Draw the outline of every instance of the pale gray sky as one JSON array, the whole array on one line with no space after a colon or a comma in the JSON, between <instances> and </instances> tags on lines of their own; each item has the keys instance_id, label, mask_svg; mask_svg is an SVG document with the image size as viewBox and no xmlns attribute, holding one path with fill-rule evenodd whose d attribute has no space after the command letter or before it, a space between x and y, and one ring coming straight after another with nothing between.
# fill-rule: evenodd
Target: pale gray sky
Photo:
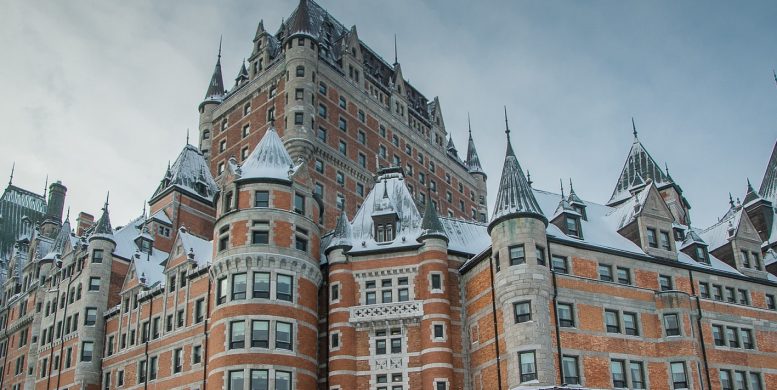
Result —
<instances>
[{"instance_id":1,"label":"pale gray sky","mask_svg":"<svg viewBox=\"0 0 777 390\"><path fill-rule=\"evenodd\" d=\"M656 160L668 163L672 176L686 191L695 225L709 225L726 210L728 191L743 197L746 176L758 186L777 135L777 90L771 69L777 66L777 1L501 1L323 0L319 2L346 26L357 25L361 39L389 60L393 53L393 33L397 34L403 74L430 99L439 95L447 127L461 153L466 150L466 114L470 111L477 147L489 178L490 205L495 197L504 153L502 106L507 105L514 144L523 168L530 170L536 187L557 191L559 178L572 178L579 196L600 203L608 200L632 141L630 118L634 115L642 141ZM203 97L214 64L219 35L223 34L225 83L231 87L241 60L249 55L256 25L261 18L272 32L297 4L297 0L271 1L41 1L0 1L0 82L3 92L0 108L0 171L5 178L16 160L16 185L42 192L45 176L63 181L69 189L67 204L77 211L99 212L106 191L110 189L112 219L117 226L137 215L160 181L168 160L174 159L184 144L187 127L196 140L197 106Z\"/></svg>"}]
</instances>

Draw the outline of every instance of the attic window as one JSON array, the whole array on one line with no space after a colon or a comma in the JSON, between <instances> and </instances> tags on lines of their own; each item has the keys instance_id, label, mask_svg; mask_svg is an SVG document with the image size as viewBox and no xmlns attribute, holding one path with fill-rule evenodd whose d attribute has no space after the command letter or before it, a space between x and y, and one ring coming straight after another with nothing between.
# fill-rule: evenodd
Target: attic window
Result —
<instances>
[{"instance_id":1,"label":"attic window","mask_svg":"<svg viewBox=\"0 0 777 390\"><path fill-rule=\"evenodd\" d=\"M648 246L652 248L658 248L657 235L656 230L653 228L647 228L647 234Z\"/></svg>"},{"instance_id":2,"label":"attic window","mask_svg":"<svg viewBox=\"0 0 777 390\"><path fill-rule=\"evenodd\" d=\"M152 252L151 251L151 241L150 241L146 239L141 239L139 244L140 248L139 248L141 252L148 253Z\"/></svg>"},{"instance_id":3,"label":"attic window","mask_svg":"<svg viewBox=\"0 0 777 390\"><path fill-rule=\"evenodd\" d=\"M695 258L698 262L702 262L707 264L711 263L710 262L706 249L703 246L699 245L697 245L695 249Z\"/></svg>"},{"instance_id":4,"label":"attic window","mask_svg":"<svg viewBox=\"0 0 777 390\"><path fill-rule=\"evenodd\" d=\"M565 224L568 235L581 238L582 237L581 233L580 222L578 218L573 216L565 216Z\"/></svg>"},{"instance_id":5,"label":"attic window","mask_svg":"<svg viewBox=\"0 0 777 390\"><path fill-rule=\"evenodd\" d=\"M394 240L394 223L386 223L384 224L380 224L376 225L376 242L390 242Z\"/></svg>"}]
</instances>

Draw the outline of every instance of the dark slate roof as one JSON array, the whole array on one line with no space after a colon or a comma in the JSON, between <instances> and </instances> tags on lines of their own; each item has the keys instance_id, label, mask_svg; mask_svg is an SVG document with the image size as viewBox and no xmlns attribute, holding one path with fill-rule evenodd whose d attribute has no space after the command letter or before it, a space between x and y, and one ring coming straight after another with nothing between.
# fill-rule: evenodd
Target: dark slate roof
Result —
<instances>
[{"instance_id":1,"label":"dark slate roof","mask_svg":"<svg viewBox=\"0 0 777 390\"><path fill-rule=\"evenodd\" d=\"M351 225L344 210L343 210L337 221L336 226L331 236L331 239L326 248L331 249L339 247L348 248L352 248L351 236L352 238Z\"/></svg>"},{"instance_id":2,"label":"dark slate roof","mask_svg":"<svg viewBox=\"0 0 777 390\"><path fill-rule=\"evenodd\" d=\"M93 233L96 236L100 235L103 236L113 236L113 231L110 220L108 206L108 202L106 198L106 202L102 210L102 215L96 223Z\"/></svg>"},{"instance_id":3,"label":"dark slate roof","mask_svg":"<svg viewBox=\"0 0 777 390\"><path fill-rule=\"evenodd\" d=\"M749 179L747 179L747 189L746 194L744 198L744 204L746 205L753 201L760 199L761 199L760 193L756 191L755 190L752 186Z\"/></svg>"},{"instance_id":4,"label":"dark slate roof","mask_svg":"<svg viewBox=\"0 0 777 390\"><path fill-rule=\"evenodd\" d=\"M31 223L36 224L43 220L47 209L45 198L41 195L32 192L9 184L0 198L0 258L9 255L18 236L22 231L22 218L26 216L30 219Z\"/></svg>"},{"instance_id":5,"label":"dark slate roof","mask_svg":"<svg viewBox=\"0 0 777 390\"><path fill-rule=\"evenodd\" d=\"M165 175L160 184L154 193L152 199L166 192L170 188L174 187L184 191L190 194L204 199L211 202L218 189L217 185L210 173L207 163L199 150L194 146L187 144L183 149L171 167L166 171Z\"/></svg>"},{"instance_id":6,"label":"dark slate roof","mask_svg":"<svg viewBox=\"0 0 777 390\"><path fill-rule=\"evenodd\" d=\"M673 181L668 176L650 155L639 140L635 134L633 143L614 190L610 199L607 203L609 205L615 205L631 197L631 189L644 184L647 179L651 179L659 189Z\"/></svg>"},{"instance_id":7,"label":"dark slate roof","mask_svg":"<svg viewBox=\"0 0 777 390\"><path fill-rule=\"evenodd\" d=\"M431 201L427 201L421 224L421 234L419 238L436 236L439 237L448 238L445 230L439 218L436 210Z\"/></svg>"},{"instance_id":8,"label":"dark slate roof","mask_svg":"<svg viewBox=\"0 0 777 390\"><path fill-rule=\"evenodd\" d=\"M761 183L759 192L762 197L770 201L773 205L777 205L777 141L774 147Z\"/></svg>"},{"instance_id":9,"label":"dark slate roof","mask_svg":"<svg viewBox=\"0 0 777 390\"><path fill-rule=\"evenodd\" d=\"M470 172L475 172L484 173L484 172L480 163L478 155L476 150L474 141L472 135L471 126L468 119L468 128L469 133L467 153L466 164Z\"/></svg>"},{"instance_id":10,"label":"dark slate roof","mask_svg":"<svg viewBox=\"0 0 777 390\"><path fill-rule=\"evenodd\" d=\"M219 53L216 65L215 66L214 71L207 89L205 97L206 100L213 99L221 99L225 93L220 60L221 56L221 48L219 48Z\"/></svg>"},{"instance_id":11,"label":"dark slate roof","mask_svg":"<svg viewBox=\"0 0 777 390\"><path fill-rule=\"evenodd\" d=\"M453 156L458 158L458 153L452 138L452 136L449 136L448 142L446 148L447 152Z\"/></svg>"},{"instance_id":12,"label":"dark slate roof","mask_svg":"<svg viewBox=\"0 0 777 390\"><path fill-rule=\"evenodd\" d=\"M55 238L53 244L48 252L44 258L47 259L54 259L58 255L62 255L67 248L67 245L70 240L71 233L71 227L69 219L69 216L68 216L61 227L58 234Z\"/></svg>"},{"instance_id":13,"label":"dark slate roof","mask_svg":"<svg viewBox=\"0 0 777 390\"><path fill-rule=\"evenodd\" d=\"M328 35L336 39L344 35L348 30L328 14L322 7L312 0L300 0L299 4L291 14L285 23L283 23L277 35L282 38L289 37L295 34L304 34L320 40Z\"/></svg>"},{"instance_id":14,"label":"dark slate roof","mask_svg":"<svg viewBox=\"0 0 777 390\"><path fill-rule=\"evenodd\" d=\"M515 155L509 139L509 130L507 130L508 137L507 144L507 151L502 172L493 215L491 223L510 215L533 215L547 223L547 219L544 215L535 197L531 187L528 183L523 171Z\"/></svg>"}]
</instances>

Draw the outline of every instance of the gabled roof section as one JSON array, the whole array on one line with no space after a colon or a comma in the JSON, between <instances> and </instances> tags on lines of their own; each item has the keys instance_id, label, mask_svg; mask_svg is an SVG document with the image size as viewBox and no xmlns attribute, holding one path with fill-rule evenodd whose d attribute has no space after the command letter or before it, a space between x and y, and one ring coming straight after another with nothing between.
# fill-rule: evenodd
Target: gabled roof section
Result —
<instances>
[{"instance_id":1,"label":"gabled roof section","mask_svg":"<svg viewBox=\"0 0 777 390\"><path fill-rule=\"evenodd\" d=\"M183 149L176 159L173 165L169 168L161 182L151 198L153 203L154 199L171 189L175 188L195 197L202 199L208 202L212 202L218 187L215 181L211 175L207 163L199 150L194 146L187 144Z\"/></svg>"},{"instance_id":2,"label":"gabled roof section","mask_svg":"<svg viewBox=\"0 0 777 390\"><path fill-rule=\"evenodd\" d=\"M696 230L690 227L686 229L685 238L680 245L679 249L681 250L695 244L700 245L707 246L707 244L696 231Z\"/></svg>"},{"instance_id":3,"label":"gabled roof section","mask_svg":"<svg viewBox=\"0 0 777 390\"><path fill-rule=\"evenodd\" d=\"M507 149L495 205L491 223L493 223L502 218L511 215L529 215L537 217L547 225L547 220L534 196L534 194L519 163L511 145L509 135L510 131L507 122L506 113L505 115L507 142Z\"/></svg>"},{"instance_id":4,"label":"gabled roof section","mask_svg":"<svg viewBox=\"0 0 777 390\"><path fill-rule=\"evenodd\" d=\"M212 259L213 251L212 241L206 240L190 233L183 227L179 228L178 238L183 249L188 257L197 263L197 265L201 267L210 264Z\"/></svg>"},{"instance_id":5,"label":"gabled roof section","mask_svg":"<svg viewBox=\"0 0 777 390\"><path fill-rule=\"evenodd\" d=\"M755 190L752 186L749 179L747 179L747 187L746 194L744 198L744 204L747 205L752 202L757 200L762 199L760 193L756 191Z\"/></svg>"},{"instance_id":6,"label":"gabled roof section","mask_svg":"<svg viewBox=\"0 0 777 390\"><path fill-rule=\"evenodd\" d=\"M634 140L626 160L611 197L607 204L613 205L631 197L631 190L639 186L650 178L658 188L662 188L667 184L674 183L651 156L645 148L637 136L636 130L634 126Z\"/></svg>"},{"instance_id":7,"label":"gabled roof section","mask_svg":"<svg viewBox=\"0 0 777 390\"><path fill-rule=\"evenodd\" d=\"M770 201L773 205L777 205L777 141L775 145L765 171L761 184L759 192L762 197Z\"/></svg>"},{"instance_id":8,"label":"gabled roof section","mask_svg":"<svg viewBox=\"0 0 777 390\"><path fill-rule=\"evenodd\" d=\"M328 14L321 6L312 0L300 0L297 7L292 12L285 23L282 23L278 35L284 38L297 34L303 34L311 37L317 40L330 36L334 39L339 38L348 31L345 27Z\"/></svg>"},{"instance_id":9,"label":"gabled roof section","mask_svg":"<svg viewBox=\"0 0 777 390\"><path fill-rule=\"evenodd\" d=\"M737 232L743 212L743 208L738 208L726 214L726 216L715 224L704 230L698 232L700 237L707 243L710 251L713 251L728 243L736 236Z\"/></svg>"},{"instance_id":10,"label":"gabled roof section","mask_svg":"<svg viewBox=\"0 0 777 390\"><path fill-rule=\"evenodd\" d=\"M69 218L68 216L61 227L50 248L47 254L42 259L49 260L53 260L58 256L62 256L67 250L71 248L72 243L71 238L72 233Z\"/></svg>"},{"instance_id":11,"label":"gabled roof section","mask_svg":"<svg viewBox=\"0 0 777 390\"><path fill-rule=\"evenodd\" d=\"M269 127L258 144L245 160L236 172L239 176L239 180L254 179L269 179L279 180L290 182L290 171L294 171L294 164L279 135L273 127Z\"/></svg>"},{"instance_id":12,"label":"gabled roof section","mask_svg":"<svg viewBox=\"0 0 777 390\"><path fill-rule=\"evenodd\" d=\"M448 153L452 156L456 158L458 158L458 153L454 143L451 135L449 135L448 143L447 144L446 149Z\"/></svg>"}]
</instances>

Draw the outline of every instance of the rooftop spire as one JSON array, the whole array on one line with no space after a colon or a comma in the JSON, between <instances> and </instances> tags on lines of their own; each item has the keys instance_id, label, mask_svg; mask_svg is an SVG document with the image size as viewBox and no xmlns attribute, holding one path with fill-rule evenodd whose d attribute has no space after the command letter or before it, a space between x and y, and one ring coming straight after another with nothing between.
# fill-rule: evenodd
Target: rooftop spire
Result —
<instances>
[{"instance_id":1,"label":"rooftop spire","mask_svg":"<svg viewBox=\"0 0 777 390\"><path fill-rule=\"evenodd\" d=\"M395 32L394 37L394 64L398 64L398 58L397 41L397 37Z\"/></svg>"},{"instance_id":2,"label":"rooftop spire","mask_svg":"<svg viewBox=\"0 0 777 390\"><path fill-rule=\"evenodd\" d=\"M747 189L746 194L744 199L744 203L747 204L754 200L761 198L760 194L754 189L748 177L747 179Z\"/></svg>"},{"instance_id":3,"label":"rooftop spire","mask_svg":"<svg viewBox=\"0 0 777 390\"><path fill-rule=\"evenodd\" d=\"M735 206L735 205L731 192L729 192L729 203L731 208L734 208Z\"/></svg>"},{"instance_id":4,"label":"rooftop spire","mask_svg":"<svg viewBox=\"0 0 777 390\"><path fill-rule=\"evenodd\" d=\"M769 200L773 205L777 204L777 142L776 141L773 149L760 185L759 194L765 199Z\"/></svg>"},{"instance_id":5,"label":"rooftop spire","mask_svg":"<svg viewBox=\"0 0 777 390\"><path fill-rule=\"evenodd\" d=\"M8 185L11 186L12 184L13 179L15 170L15 162L12 163L12 168L9 179Z\"/></svg>"},{"instance_id":6,"label":"rooftop spire","mask_svg":"<svg viewBox=\"0 0 777 390\"><path fill-rule=\"evenodd\" d=\"M493 224L507 217L529 217L537 218L547 225L547 219L544 215L535 197L532 189L512 149L509 138L510 132L505 108L505 121L506 127L505 131L507 138L508 145L494 211L489 232Z\"/></svg>"},{"instance_id":7,"label":"rooftop spire","mask_svg":"<svg viewBox=\"0 0 777 390\"><path fill-rule=\"evenodd\" d=\"M110 221L108 208L109 202L109 197L110 193L108 191L100 219L97 221L94 233L100 235L112 235L113 231Z\"/></svg>"},{"instance_id":8,"label":"rooftop spire","mask_svg":"<svg viewBox=\"0 0 777 390\"><path fill-rule=\"evenodd\" d=\"M220 61L221 57L222 47L222 37L220 37L219 43L219 47L218 51L217 60L212 77L210 83L206 92L206 99L214 97L219 98L223 96L224 92L223 80Z\"/></svg>"},{"instance_id":9,"label":"rooftop spire","mask_svg":"<svg viewBox=\"0 0 777 390\"><path fill-rule=\"evenodd\" d=\"M426 237L435 236L447 239L448 238L444 228L439 218L435 208L430 200L426 202L425 212L422 219L421 226L422 232L419 239Z\"/></svg>"},{"instance_id":10,"label":"rooftop spire","mask_svg":"<svg viewBox=\"0 0 777 390\"><path fill-rule=\"evenodd\" d=\"M469 133L467 153L465 162L468 168L469 172L473 172L484 173L481 165L479 159L475 146L474 139L473 141L469 112L468 115L468 121Z\"/></svg>"},{"instance_id":11,"label":"rooftop spire","mask_svg":"<svg viewBox=\"0 0 777 390\"><path fill-rule=\"evenodd\" d=\"M48 175L46 175L44 185L43 198L45 199L47 194L48 186Z\"/></svg>"},{"instance_id":12,"label":"rooftop spire","mask_svg":"<svg viewBox=\"0 0 777 390\"><path fill-rule=\"evenodd\" d=\"M467 115L468 127L468 132L471 139L471 137L472 132L471 127L470 114L468 111Z\"/></svg>"},{"instance_id":13,"label":"rooftop spire","mask_svg":"<svg viewBox=\"0 0 777 390\"><path fill-rule=\"evenodd\" d=\"M635 141L636 141L638 137L638 133L636 129L634 118L633 116L631 119L632 120L632 124L633 134Z\"/></svg>"},{"instance_id":14,"label":"rooftop spire","mask_svg":"<svg viewBox=\"0 0 777 390\"><path fill-rule=\"evenodd\" d=\"M190 144L189 139L189 128L187 128L186 131L186 145L189 145ZM168 169L169 167L169 161L168 163Z\"/></svg>"},{"instance_id":15,"label":"rooftop spire","mask_svg":"<svg viewBox=\"0 0 777 390\"><path fill-rule=\"evenodd\" d=\"M561 178L559 179L560 183L561 195L562 199L566 197L565 196L563 184L563 180Z\"/></svg>"}]
</instances>

